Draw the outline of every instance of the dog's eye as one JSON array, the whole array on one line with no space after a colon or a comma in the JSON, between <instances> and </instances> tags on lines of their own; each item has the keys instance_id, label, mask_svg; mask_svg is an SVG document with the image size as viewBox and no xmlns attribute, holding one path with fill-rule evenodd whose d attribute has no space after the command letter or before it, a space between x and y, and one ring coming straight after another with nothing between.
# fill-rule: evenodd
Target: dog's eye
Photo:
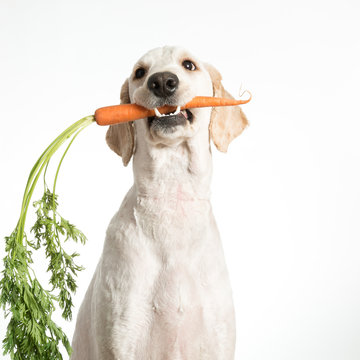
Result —
<instances>
[{"instance_id":1,"label":"dog's eye","mask_svg":"<svg viewBox=\"0 0 360 360\"><path fill-rule=\"evenodd\" d=\"M136 70L135 74L135 78L138 79L142 78L145 74L145 70L144 68L140 68Z\"/></svg>"},{"instance_id":2,"label":"dog's eye","mask_svg":"<svg viewBox=\"0 0 360 360\"><path fill-rule=\"evenodd\" d=\"M182 64L185 69L192 71L196 70L196 66L189 60L184 60Z\"/></svg>"}]
</instances>

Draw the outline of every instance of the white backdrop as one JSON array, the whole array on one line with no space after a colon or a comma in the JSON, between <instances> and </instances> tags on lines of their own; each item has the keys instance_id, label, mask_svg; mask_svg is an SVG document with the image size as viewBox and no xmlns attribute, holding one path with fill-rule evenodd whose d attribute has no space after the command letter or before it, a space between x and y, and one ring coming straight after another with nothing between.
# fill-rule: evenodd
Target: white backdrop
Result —
<instances>
[{"instance_id":1,"label":"white backdrop","mask_svg":"<svg viewBox=\"0 0 360 360\"><path fill-rule=\"evenodd\" d=\"M237 318L237 359L250 360L358 360L360 356L360 225L360 172L359 109L360 65L359 26L360 4L357 0L247 1L236 0L175 2L155 0L149 1L30 1L2 0L0 4L0 72L1 136L0 238L9 235L17 221L23 192L29 171L44 148L67 126L101 106L118 103L120 87L137 59L149 49L166 44L183 45L199 57L215 65L223 75L225 86L237 97L240 82L254 94L253 102L243 107L252 125L231 146L225 156L213 149L214 167L212 203L222 237L233 288ZM66 158L59 178L60 212L85 232L89 240L85 247L76 247L81 254L80 262L87 267L78 278L79 288L75 298L75 317L101 252L106 227L132 183L132 167L123 168L121 160L107 148L104 139L106 129L93 124L79 136ZM68 335L72 336L75 321L68 323L57 318ZM4 257L4 243L0 242L0 256ZM4 337L5 326L1 320L0 335ZM40 269L41 257L34 267Z\"/></svg>"}]
</instances>

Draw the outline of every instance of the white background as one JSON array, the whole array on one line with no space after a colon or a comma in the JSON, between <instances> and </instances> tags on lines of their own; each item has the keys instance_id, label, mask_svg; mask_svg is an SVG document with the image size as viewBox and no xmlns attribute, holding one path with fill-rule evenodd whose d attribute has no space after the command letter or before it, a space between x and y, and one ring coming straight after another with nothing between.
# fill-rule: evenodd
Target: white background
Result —
<instances>
[{"instance_id":1,"label":"white background","mask_svg":"<svg viewBox=\"0 0 360 360\"><path fill-rule=\"evenodd\" d=\"M227 155L213 151L214 167L212 203L222 237L233 288L237 318L237 360L268 360L358 360L360 356L360 186L360 118L359 114L360 58L359 33L360 4L357 0L327 1L314 0L290 1L168 1L30 1L2 0L0 7L0 104L1 124L0 137L1 177L0 238L9 235L17 222L23 192L29 171L44 148L67 126L101 106L118 103L120 87L137 59L151 48L167 44L183 45L199 57L217 67L223 75L225 87L237 97L240 82L254 94L253 102L243 107L252 125L231 144ZM106 228L132 182L132 167L124 168L119 158L107 148L104 139L106 129L91 124L78 138L71 149L60 173L58 189L62 214L85 232L89 240L86 246L77 248L81 255L79 262L87 267L78 278L79 288L75 298L75 317L101 252ZM57 318L71 339L75 321L68 323ZM34 267L39 270L43 261L41 256ZM5 326L1 321L0 334L4 338ZM4 245L2 241L0 251L4 257ZM41 185L35 197L41 195Z\"/></svg>"}]
</instances>

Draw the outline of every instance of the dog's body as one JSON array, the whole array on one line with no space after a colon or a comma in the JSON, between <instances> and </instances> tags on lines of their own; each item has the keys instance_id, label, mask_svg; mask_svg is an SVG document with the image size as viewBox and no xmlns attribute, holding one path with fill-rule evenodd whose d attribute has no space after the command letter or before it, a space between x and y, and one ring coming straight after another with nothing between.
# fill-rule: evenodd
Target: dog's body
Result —
<instances>
[{"instance_id":1,"label":"dog's body","mask_svg":"<svg viewBox=\"0 0 360 360\"><path fill-rule=\"evenodd\" d=\"M109 128L107 140L111 148L122 156L125 166L133 155L134 184L109 225L102 255L79 312L73 342L73 360L201 360L230 360L234 358L235 338L235 319L230 285L219 235L209 201L212 166L209 139L209 125L212 109L204 108L168 117L138 120L132 124L115 125ZM213 68L196 61L196 69L193 74L187 61L194 58L180 48L166 47L152 50L140 60L134 69L134 74L122 87L122 102L135 102L151 109L165 104L182 105L197 95L212 96L216 91L216 75L220 84L221 77ZM214 123L211 135L217 147L226 146L237 133L214 140L218 124ZM246 125L246 118L238 108L237 121L241 123L241 131Z\"/></svg>"}]
</instances>

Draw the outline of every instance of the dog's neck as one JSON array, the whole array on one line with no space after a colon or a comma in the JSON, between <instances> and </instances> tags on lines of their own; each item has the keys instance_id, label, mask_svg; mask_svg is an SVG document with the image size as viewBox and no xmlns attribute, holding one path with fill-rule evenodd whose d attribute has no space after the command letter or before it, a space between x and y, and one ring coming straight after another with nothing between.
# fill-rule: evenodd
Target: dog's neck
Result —
<instances>
[{"instance_id":1,"label":"dog's neck","mask_svg":"<svg viewBox=\"0 0 360 360\"><path fill-rule=\"evenodd\" d=\"M150 197L159 199L194 200L209 200L210 196L210 186L212 170L212 163L210 146L208 133L199 131L196 135L175 146L154 145L146 141L137 142L133 160L134 184L137 197ZM136 138L143 139L144 134L140 133L145 130L139 126L136 130Z\"/></svg>"}]
</instances>

